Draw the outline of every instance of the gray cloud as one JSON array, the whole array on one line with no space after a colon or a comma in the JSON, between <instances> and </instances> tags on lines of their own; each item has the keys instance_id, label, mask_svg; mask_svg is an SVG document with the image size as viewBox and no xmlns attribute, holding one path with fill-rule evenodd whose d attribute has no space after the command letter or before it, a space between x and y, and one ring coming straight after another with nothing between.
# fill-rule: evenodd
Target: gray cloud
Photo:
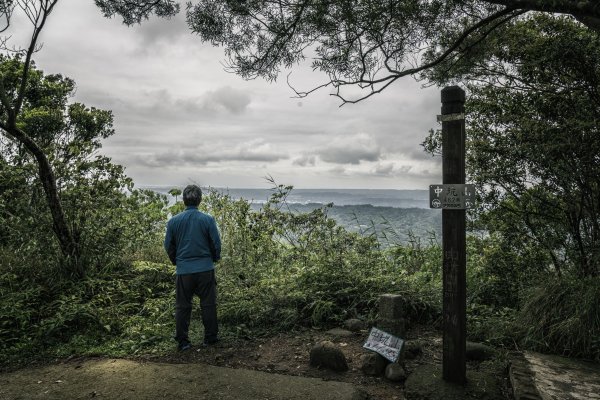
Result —
<instances>
[{"instance_id":1,"label":"gray cloud","mask_svg":"<svg viewBox=\"0 0 600 400\"><path fill-rule=\"evenodd\" d=\"M316 163L316 157L313 155L303 155L301 156L296 158L292 160L292 164L295 165L304 167L309 166L314 166Z\"/></svg>"},{"instance_id":2,"label":"gray cloud","mask_svg":"<svg viewBox=\"0 0 600 400\"><path fill-rule=\"evenodd\" d=\"M153 17L139 25L132 28L136 33L143 51L150 47L158 45L172 45L184 36L190 35L190 31L185 20L185 13L181 12L169 19Z\"/></svg>"},{"instance_id":3,"label":"gray cloud","mask_svg":"<svg viewBox=\"0 0 600 400\"><path fill-rule=\"evenodd\" d=\"M108 92L97 90L86 90L84 101L90 105L113 110L117 118L123 121L128 121L137 125L159 120L169 121L178 120L194 121L200 118L209 118L214 119L232 115L237 116L244 114L251 103L251 97L249 93L243 90L236 89L229 86L225 86L212 91L208 91L199 96L185 97L176 97L167 89L151 90L143 90L136 93L130 93L131 100L119 98Z\"/></svg>"},{"instance_id":4,"label":"gray cloud","mask_svg":"<svg viewBox=\"0 0 600 400\"><path fill-rule=\"evenodd\" d=\"M245 92L228 86L224 86L214 91L207 92L204 96L202 102L203 109L210 111L215 110L224 109L234 114L239 114L243 113L251 102L250 96Z\"/></svg>"},{"instance_id":5,"label":"gray cloud","mask_svg":"<svg viewBox=\"0 0 600 400\"><path fill-rule=\"evenodd\" d=\"M283 153L261 139L256 139L248 142L242 143L232 148L221 144L216 143L211 146L201 146L194 148L182 148L175 150L169 150L159 153L151 154L147 156L138 156L137 159L139 164L151 167L164 167L176 165L205 165L212 162L231 162L235 161L250 162L274 162L280 160L290 158L287 154Z\"/></svg>"},{"instance_id":6,"label":"gray cloud","mask_svg":"<svg viewBox=\"0 0 600 400\"><path fill-rule=\"evenodd\" d=\"M374 172L375 175L391 175L394 169L394 163L380 163L375 167Z\"/></svg>"},{"instance_id":7,"label":"gray cloud","mask_svg":"<svg viewBox=\"0 0 600 400\"><path fill-rule=\"evenodd\" d=\"M213 116L220 114L230 114L239 115L244 113L251 102L251 98L249 94L243 91L228 86L224 86L213 91L209 91L198 97L194 97L174 98L172 94L165 89L153 91L147 91L145 96L150 102L138 105L141 109L140 111L148 113L154 116L161 115L196 118L200 116L204 117Z\"/></svg>"},{"instance_id":8,"label":"gray cloud","mask_svg":"<svg viewBox=\"0 0 600 400\"><path fill-rule=\"evenodd\" d=\"M344 136L338 136L333 139L330 144L317 152L320 159L326 162L341 164L358 164L362 161L376 161L380 159L381 155L381 150L372 136L364 133L359 133L354 135Z\"/></svg>"},{"instance_id":9,"label":"gray cloud","mask_svg":"<svg viewBox=\"0 0 600 400\"><path fill-rule=\"evenodd\" d=\"M342 176L347 174L349 172L342 166L336 166L329 169L328 168L328 172L333 174Z\"/></svg>"},{"instance_id":10,"label":"gray cloud","mask_svg":"<svg viewBox=\"0 0 600 400\"><path fill-rule=\"evenodd\" d=\"M431 154L426 152L422 146L417 147L419 148L415 148L408 152L407 155L410 158L416 160L422 160L424 161L431 160L434 158Z\"/></svg>"},{"instance_id":11,"label":"gray cloud","mask_svg":"<svg viewBox=\"0 0 600 400\"><path fill-rule=\"evenodd\" d=\"M398 176L404 174L410 173L412 166L408 165L404 165L398 166L392 162L382 162L377 164L371 172L373 175L380 176Z\"/></svg>"}]
</instances>

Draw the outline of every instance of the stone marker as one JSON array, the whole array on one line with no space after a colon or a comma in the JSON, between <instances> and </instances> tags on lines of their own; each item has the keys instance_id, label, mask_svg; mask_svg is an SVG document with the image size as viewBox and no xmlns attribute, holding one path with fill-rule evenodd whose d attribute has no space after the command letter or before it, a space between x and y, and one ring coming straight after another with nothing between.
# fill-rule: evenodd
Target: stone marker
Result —
<instances>
[{"instance_id":1,"label":"stone marker","mask_svg":"<svg viewBox=\"0 0 600 400\"><path fill-rule=\"evenodd\" d=\"M376 353L372 352L369 352L362 355L360 359L361 365L361 369L365 375L378 376L383 374L385 369L388 362L384 357Z\"/></svg>"},{"instance_id":2,"label":"stone marker","mask_svg":"<svg viewBox=\"0 0 600 400\"><path fill-rule=\"evenodd\" d=\"M404 299L401 295L389 294L384 294L379 297L379 316L376 326L380 329L397 337L404 338L406 333L406 325L404 317Z\"/></svg>"},{"instance_id":3,"label":"stone marker","mask_svg":"<svg viewBox=\"0 0 600 400\"><path fill-rule=\"evenodd\" d=\"M392 335L403 339L406 335L406 324L404 319L395 319L379 318L377 321L376 327Z\"/></svg>"},{"instance_id":4,"label":"stone marker","mask_svg":"<svg viewBox=\"0 0 600 400\"><path fill-rule=\"evenodd\" d=\"M388 380L396 382L405 380L407 376L407 375L404 369L400 364L396 363L391 363L386 366L385 372L385 376Z\"/></svg>"},{"instance_id":5,"label":"stone marker","mask_svg":"<svg viewBox=\"0 0 600 400\"><path fill-rule=\"evenodd\" d=\"M384 294L379 297L379 318L395 319L399 319L404 317L404 300L402 296L393 294Z\"/></svg>"},{"instance_id":6,"label":"stone marker","mask_svg":"<svg viewBox=\"0 0 600 400\"><path fill-rule=\"evenodd\" d=\"M322 341L314 345L310 352L310 364L311 366L327 368L337 372L348 371L348 365L344 353L330 341Z\"/></svg>"}]
</instances>

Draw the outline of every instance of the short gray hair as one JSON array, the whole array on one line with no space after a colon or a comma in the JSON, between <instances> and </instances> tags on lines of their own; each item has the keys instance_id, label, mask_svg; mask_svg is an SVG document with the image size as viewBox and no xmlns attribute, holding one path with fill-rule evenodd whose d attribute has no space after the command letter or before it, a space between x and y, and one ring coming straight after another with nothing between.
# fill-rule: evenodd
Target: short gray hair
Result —
<instances>
[{"instance_id":1,"label":"short gray hair","mask_svg":"<svg viewBox=\"0 0 600 400\"><path fill-rule=\"evenodd\" d=\"M183 194L183 199L184 205L189 206L198 206L202 199L202 192L200 188L196 185L189 185L184 188Z\"/></svg>"}]
</instances>

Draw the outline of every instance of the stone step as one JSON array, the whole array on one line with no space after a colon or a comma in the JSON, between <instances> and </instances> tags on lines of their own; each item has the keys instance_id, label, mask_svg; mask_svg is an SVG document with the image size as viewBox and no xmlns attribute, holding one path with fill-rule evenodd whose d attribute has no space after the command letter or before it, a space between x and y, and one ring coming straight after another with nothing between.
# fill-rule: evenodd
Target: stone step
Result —
<instances>
[{"instance_id":1,"label":"stone step","mask_svg":"<svg viewBox=\"0 0 600 400\"><path fill-rule=\"evenodd\" d=\"M600 365L584 361L552 355L546 355L534 352L525 351L525 352L511 354L509 374L515 400L600 400Z\"/></svg>"}]
</instances>

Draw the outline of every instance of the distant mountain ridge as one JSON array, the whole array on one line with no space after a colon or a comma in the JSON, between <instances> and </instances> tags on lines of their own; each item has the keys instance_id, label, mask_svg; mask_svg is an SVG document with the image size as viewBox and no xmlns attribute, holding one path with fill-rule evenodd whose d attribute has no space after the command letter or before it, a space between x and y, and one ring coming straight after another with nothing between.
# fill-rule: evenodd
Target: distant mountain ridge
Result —
<instances>
[{"instance_id":1,"label":"distant mountain ridge","mask_svg":"<svg viewBox=\"0 0 600 400\"><path fill-rule=\"evenodd\" d=\"M287 202L291 204L325 204L332 203L337 206L352 205L370 205L378 207L411 208L429 208L428 197L428 190L373 189L293 189L287 197ZM219 191L228 194L235 199L243 198L254 203L261 204L267 201L273 191L268 189L224 188L213 188ZM175 186L145 186L143 188L166 194Z\"/></svg>"},{"instance_id":2,"label":"distant mountain ridge","mask_svg":"<svg viewBox=\"0 0 600 400\"><path fill-rule=\"evenodd\" d=\"M426 244L432 239L441 240L441 211L429 209L429 190L357 189L293 189L286 200L291 212L307 212L330 203L335 205L327 210L328 215L347 230L367 235L375 233L381 242L386 246L390 241L407 244L412 237ZM242 198L252 203L252 208L258 210L274 192L269 189L214 188L220 192L228 194L235 199ZM177 186L147 186L143 188L168 195L171 201L175 200L169 195L168 191Z\"/></svg>"}]
</instances>

